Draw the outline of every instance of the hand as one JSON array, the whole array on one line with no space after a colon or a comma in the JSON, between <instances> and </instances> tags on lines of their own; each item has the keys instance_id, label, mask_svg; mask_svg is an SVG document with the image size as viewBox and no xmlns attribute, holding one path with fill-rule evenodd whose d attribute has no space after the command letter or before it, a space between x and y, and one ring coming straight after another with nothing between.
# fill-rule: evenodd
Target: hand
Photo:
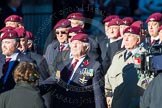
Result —
<instances>
[{"instance_id":1,"label":"hand","mask_svg":"<svg viewBox=\"0 0 162 108\"><path fill-rule=\"evenodd\" d=\"M111 108L112 98L113 97L106 97L107 105L108 108Z\"/></svg>"}]
</instances>

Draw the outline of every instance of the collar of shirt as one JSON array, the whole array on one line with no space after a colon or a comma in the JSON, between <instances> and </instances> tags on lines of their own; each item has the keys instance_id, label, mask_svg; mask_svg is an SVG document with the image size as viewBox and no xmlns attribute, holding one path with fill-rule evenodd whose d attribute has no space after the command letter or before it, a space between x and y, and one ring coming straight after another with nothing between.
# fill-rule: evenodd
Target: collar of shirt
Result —
<instances>
[{"instance_id":1,"label":"collar of shirt","mask_svg":"<svg viewBox=\"0 0 162 108\"><path fill-rule=\"evenodd\" d=\"M10 62L11 61L15 61L18 55L18 53L16 53L12 54L12 55L7 57L6 55L6 58L11 58Z\"/></svg>"},{"instance_id":2,"label":"collar of shirt","mask_svg":"<svg viewBox=\"0 0 162 108\"><path fill-rule=\"evenodd\" d=\"M159 36L155 36L157 37L151 37L151 41L155 40L159 40Z\"/></svg>"},{"instance_id":3,"label":"collar of shirt","mask_svg":"<svg viewBox=\"0 0 162 108\"><path fill-rule=\"evenodd\" d=\"M81 58L80 58L77 64L74 69L74 71L73 71L71 76L70 79L71 81L73 77L75 73L75 72L84 59L86 57L84 56ZM71 66L75 61L74 57L73 59L70 66L69 65L69 69Z\"/></svg>"},{"instance_id":4,"label":"collar of shirt","mask_svg":"<svg viewBox=\"0 0 162 108\"><path fill-rule=\"evenodd\" d=\"M138 47L136 48L131 51L132 55L133 55L138 51Z\"/></svg>"}]
</instances>

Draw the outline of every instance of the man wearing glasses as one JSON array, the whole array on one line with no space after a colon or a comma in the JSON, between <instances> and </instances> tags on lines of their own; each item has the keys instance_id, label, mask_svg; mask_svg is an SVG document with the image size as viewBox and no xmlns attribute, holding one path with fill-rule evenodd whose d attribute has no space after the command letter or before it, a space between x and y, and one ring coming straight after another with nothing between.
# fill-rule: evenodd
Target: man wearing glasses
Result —
<instances>
[{"instance_id":1,"label":"man wearing glasses","mask_svg":"<svg viewBox=\"0 0 162 108\"><path fill-rule=\"evenodd\" d=\"M48 46L45 53L45 57L49 66L50 71L52 74L53 68L53 64L52 66L54 59L55 61L56 56L66 50L69 50L68 37L67 38L68 34L68 31L70 27L70 21L66 19L62 19L54 26L53 30L55 31L57 40L54 41L50 44Z\"/></svg>"}]
</instances>

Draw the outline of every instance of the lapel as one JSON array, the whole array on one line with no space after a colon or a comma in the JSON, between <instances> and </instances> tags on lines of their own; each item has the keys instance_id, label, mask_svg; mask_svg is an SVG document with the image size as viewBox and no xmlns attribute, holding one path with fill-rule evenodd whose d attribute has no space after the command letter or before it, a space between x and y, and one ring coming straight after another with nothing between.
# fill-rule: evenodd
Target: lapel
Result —
<instances>
[{"instance_id":1,"label":"lapel","mask_svg":"<svg viewBox=\"0 0 162 108\"><path fill-rule=\"evenodd\" d=\"M72 61L72 57L71 59L69 59L65 61L58 65L57 69L61 72L61 79L68 80L67 77L69 70L70 69L68 69ZM56 69L56 71L57 71L57 70Z\"/></svg>"},{"instance_id":2,"label":"lapel","mask_svg":"<svg viewBox=\"0 0 162 108\"><path fill-rule=\"evenodd\" d=\"M5 63L5 55L0 54L0 78L4 75L2 74L3 72L2 73L3 66Z\"/></svg>"},{"instance_id":3,"label":"lapel","mask_svg":"<svg viewBox=\"0 0 162 108\"><path fill-rule=\"evenodd\" d=\"M19 53L20 54L19 52L17 56L16 55L14 59L13 57L9 63L9 64L6 74L4 76L3 82L4 86L6 82L7 81L9 76L13 70L13 69L18 62L16 61L18 60L19 61L21 60L17 59L18 57Z\"/></svg>"}]
</instances>

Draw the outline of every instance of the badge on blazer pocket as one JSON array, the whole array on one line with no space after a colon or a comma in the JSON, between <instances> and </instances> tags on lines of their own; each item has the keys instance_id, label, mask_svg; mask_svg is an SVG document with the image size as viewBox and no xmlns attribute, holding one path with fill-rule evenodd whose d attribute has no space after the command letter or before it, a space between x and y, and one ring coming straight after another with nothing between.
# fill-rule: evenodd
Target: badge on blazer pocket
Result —
<instances>
[{"instance_id":1,"label":"badge on blazer pocket","mask_svg":"<svg viewBox=\"0 0 162 108\"><path fill-rule=\"evenodd\" d=\"M80 72L80 75L93 77L94 73L94 69L83 68Z\"/></svg>"},{"instance_id":2,"label":"badge on blazer pocket","mask_svg":"<svg viewBox=\"0 0 162 108\"><path fill-rule=\"evenodd\" d=\"M90 80L91 76L92 78L94 74L94 69L83 68L80 72L81 77L79 78L79 82L82 84L86 84L89 78Z\"/></svg>"}]
</instances>

